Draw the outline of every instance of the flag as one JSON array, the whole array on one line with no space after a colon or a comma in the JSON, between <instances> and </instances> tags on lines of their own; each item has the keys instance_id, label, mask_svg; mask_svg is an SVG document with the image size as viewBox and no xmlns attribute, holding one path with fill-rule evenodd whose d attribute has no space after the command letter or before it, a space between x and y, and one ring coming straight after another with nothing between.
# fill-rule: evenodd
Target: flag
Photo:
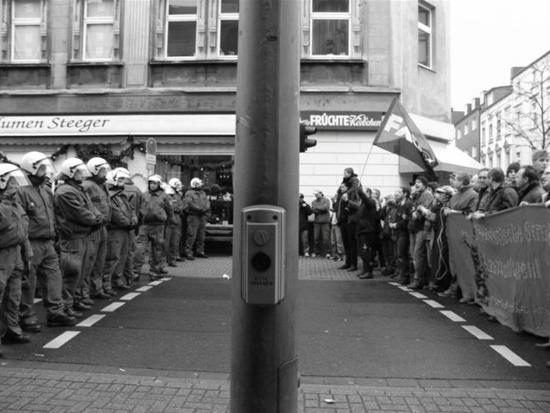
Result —
<instances>
[{"instance_id":1,"label":"flag","mask_svg":"<svg viewBox=\"0 0 550 413\"><path fill-rule=\"evenodd\" d=\"M433 173L433 169L438 163L436 157L427 140L419 129L414 123L404 108L400 103L396 96L392 102L376 135L373 144L407 159L428 171Z\"/></svg>"}]
</instances>

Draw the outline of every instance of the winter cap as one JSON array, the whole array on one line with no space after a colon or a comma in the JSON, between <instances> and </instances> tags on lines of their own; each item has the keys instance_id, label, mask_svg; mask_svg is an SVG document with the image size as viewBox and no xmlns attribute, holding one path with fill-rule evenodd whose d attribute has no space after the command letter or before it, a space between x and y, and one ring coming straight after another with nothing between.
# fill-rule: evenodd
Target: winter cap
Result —
<instances>
[{"instance_id":1,"label":"winter cap","mask_svg":"<svg viewBox=\"0 0 550 413\"><path fill-rule=\"evenodd\" d=\"M351 174L349 175L354 175L354 171L353 168L349 167L344 169L345 172Z\"/></svg>"},{"instance_id":2,"label":"winter cap","mask_svg":"<svg viewBox=\"0 0 550 413\"><path fill-rule=\"evenodd\" d=\"M446 194L444 195L452 196L455 192L453 188L450 186L447 185L443 186L436 188L436 192Z\"/></svg>"}]
</instances>

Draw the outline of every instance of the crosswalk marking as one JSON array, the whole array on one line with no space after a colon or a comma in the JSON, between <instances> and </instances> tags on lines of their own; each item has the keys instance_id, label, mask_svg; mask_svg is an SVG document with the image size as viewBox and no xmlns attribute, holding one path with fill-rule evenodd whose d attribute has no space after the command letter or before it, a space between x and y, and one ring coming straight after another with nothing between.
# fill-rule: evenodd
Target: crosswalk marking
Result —
<instances>
[{"instance_id":1,"label":"crosswalk marking","mask_svg":"<svg viewBox=\"0 0 550 413\"><path fill-rule=\"evenodd\" d=\"M433 308L443 308L445 307L438 302L434 300L429 299L427 300L423 300L424 302Z\"/></svg>"},{"instance_id":2,"label":"crosswalk marking","mask_svg":"<svg viewBox=\"0 0 550 413\"><path fill-rule=\"evenodd\" d=\"M148 286L144 286L137 289L135 291L141 292L145 292L153 288L153 286L146 285Z\"/></svg>"},{"instance_id":3,"label":"crosswalk marking","mask_svg":"<svg viewBox=\"0 0 550 413\"><path fill-rule=\"evenodd\" d=\"M531 365L516 354L506 346L502 345L491 345L490 347L497 352L512 364L518 367L530 367Z\"/></svg>"},{"instance_id":4,"label":"crosswalk marking","mask_svg":"<svg viewBox=\"0 0 550 413\"><path fill-rule=\"evenodd\" d=\"M480 340L493 340L493 337L484 332L477 327L469 325L463 325L462 327L471 334Z\"/></svg>"},{"instance_id":5,"label":"crosswalk marking","mask_svg":"<svg viewBox=\"0 0 550 413\"><path fill-rule=\"evenodd\" d=\"M101 311L106 312L112 312L119 308L125 304L125 302L115 302L103 308Z\"/></svg>"},{"instance_id":6,"label":"crosswalk marking","mask_svg":"<svg viewBox=\"0 0 550 413\"><path fill-rule=\"evenodd\" d=\"M140 293L132 292L131 293L127 293L127 294L121 297L120 296L120 300L128 301L131 300L140 295Z\"/></svg>"},{"instance_id":7,"label":"crosswalk marking","mask_svg":"<svg viewBox=\"0 0 550 413\"><path fill-rule=\"evenodd\" d=\"M409 294L415 297L416 298L422 299L426 299L429 298L425 295L418 292L410 291L409 290Z\"/></svg>"},{"instance_id":8,"label":"crosswalk marking","mask_svg":"<svg viewBox=\"0 0 550 413\"><path fill-rule=\"evenodd\" d=\"M444 315L452 321L457 322L465 322L466 320L457 314L452 311L440 311L440 313Z\"/></svg>"},{"instance_id":9,"label":"crosswalk marking","mask_svg":"<svg viewBox=\"0 0 550 413\"><path fill-rule=\"evenodd\" d=\"M89 327L93 326L96 322L100 321L101 319L105 317L105 314L95 314L82 321L78 324L75 326L80 327Z\"/></svg>"},{"instance_id":10,"label":"crosswalk marking","mask_svg":"<svg viewBox=\"0 0 550 413\"><path fill-rule=\"evenodd\" d=\"M54 349L58 349L80 333L79 331L66 331L57 337L53 340L44 345L43 348Z\"/></svg>"},{"instance_id":11,"label":"crosswalk marking","mask_svg":"<svg viewBox=\"0 0 550 413\"><path fill-rule=\"evenodd\" d=\"M153 286L157 286L164 282L164 281L162 278L161 280L153 281L148 284L148 285Z\"/></svg>"}]
</instances>

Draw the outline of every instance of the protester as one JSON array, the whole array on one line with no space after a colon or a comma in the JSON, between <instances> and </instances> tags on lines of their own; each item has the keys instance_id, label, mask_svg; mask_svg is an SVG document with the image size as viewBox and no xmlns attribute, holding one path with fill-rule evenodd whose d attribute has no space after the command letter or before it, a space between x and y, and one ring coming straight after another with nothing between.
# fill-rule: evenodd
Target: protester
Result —
<instances>
[{"instance_id":1,"label":"protester","mask_svg":"<svg viewBox=\"0 0 550 413\"><path fill-rule=\"evenodd\" d=\"M541 177L549 163L549 155L547 151L545 150L535 150L532 154L532 165L535 169L540 177Z\"/></svg>"},{"instance_id":2,"label":"protester","mask_svg":"<svg viewBox=\"0 0 550 413\"><path fill-rule=\"evenodd\" d=\"M412 210L408 226L410 237L410 247L415 271L414 275L414 279L408 286L409 288L416 289L422 288L428 281L429 277L429 273L426 238L428 236L428 232L425 227L425 216L420 212L419 207L428 208L430 207L434 199L432 192L427 188L428 180L422 175L416 178L414 187L414 191L412 195Z\"/></svg>"},{"instance_id":3,"label":"protester","mask_svg":"<svg viewBox=\"0 0 550 413\"><path fill-rule=\"evenodd\" d=\"M390 225L391 222L395 222L395 218L398 210L393 193L389 195L385 196L379 212L379 217L383 223L380 233L379 242L381 244L382 254L382 258L381 262L385 263L384 269L382 271L382 275L387 276L393 275L396 269L396 245L395 243L396 239Z\"/></svg>"},{"instance_id":4,"label":"protester","mask_svg":"<svg viewBox=\"0 0 550 413\"><path fill-rule=\"evenodd\" d=\"M361 186L361 183L351 167L344 170L344 177L342 182L348 189L342 196L340 206L342 213L342 218L343 224L341 227L346 255L345 264L339 268L351 272L357 271L358 256L357 245L357 232L358 212L361 201L358 192Z\"/></svg>"},{"instance_id":5,"label":"protester","mask_svg":"<svg viewBox=\"0 0 550 413\"><path fill-rule=\"evenodd\" d=\"M324 196L324 195L319 189L313 192L315 197L311 205L311 209L314 216L314 221L313 225L314 233L314 247L312 257L318 256L330 258L330 200Z\"/></svg>"},{"instance_id":6,"label":"protester","mask_svg":"<svg viewBox=\"0 0 550 413\"><path fill-rule=\"evenodd\" d=\"M5 163L0 163L0 261L2 265L0 265L0 335L2 339L2 344L16 344L29 342L30 338L24 334L19 323L19 308L21 300L21 282L25 264L30 267L33 253L27 234L29 223L27 215L23 209L18 203L16 197L17 186L21 183L26 184L24 174L16 165Z\"/></svg>"},{"instance_id":7,"label":"protester","mask_svg":"<svg viewBox=\"0 0 550 413\"><path fill-rule=\"evenodd\" d=\"M308 223L308 218L312 213L311 207L304 199L304 195L300 193L299 198L299 240L301 244L300 246L304 256L309 257L310 255Z\"/></svg>"},{"instance_id":8,"label":"protester","mask_svg":"<svg viewBox=\"0 0 550 413\"><path fill-rule=\"evenodd\" d=\"M54 244L56 236L53 200L53 192L44 184L48 168L54 169L49 157L43 153L33 151L25 154L21 161L21 167L26 173L31 185L19 186L17 190L17 199L29 218L28 236L33 253L29 268L25 271L21 298L20 313L20 322L23 331L36 332L42 330L33 306L38 282L43 304L46 310L47 326L73 326L77 321L65 313L62 295L62 276L57 253Z\"/></svg>"},{"instance_id":9,"label":"protester","mask_svg":"<svg viewBox=\"0 0 550 413\"><path fill-rule=\"evenodd\" d=\"M137 274L141 274L143 265L145 261L145 252L149 244L151 244L150 253L150 278L155 279L160 277L168 272L163 267L162 256L164 248L164 230L166 223L170 218L172 214L171 206L168 197L161 188L162 178L158 175L153 175L148 178L148 191L144 193L141 208L139 212L139 219L142 224L140 227L137 239L136 253L134 258L135 270Z\"/></svg>"},{"instance_id":10,"label":"protester","mask_svg":"<svg viewBox=\"0 0 550 413\"><path fill-rule=\"evenodd\" d=\"M211 209L210 202L206 194L202 188L203 184L202 180L196 177L191 180L190 184L191 188L185 193L184 202L184 210L187 215L187 234L185 252L184 258L188 260L194 260L194 257L204 258L208 258L204 250L204 246L206 226L208 215Z\"/></svg>"},{"instance_id":11,"label":"protester","mask_svg":"<svg viewBox=\"0 0 550 413\"><path fill-rule=\"evenodd\" d=\"M505 184L514 188L517 188L517 174L521 167L519 163L518 162L514 162L510 164L509 164L506 170L506 173Z\"/></svg>"},{"instance_id":12,"label":"protester","mask_svg":"<svg viewBox=\"0 0 550 413\"><path fill-rule=\"evenodd\" d=\"M105 221L104 215L97 210L82 186L84 176L88 174L88 170L83 161L77 158L67 158L61 165L60 169L61 173L60 178L63 182L56 189L54 196L54 212L59 239L60 259L60 265L63 276L63 298L65 302L66 312L69 316L78 318L83 315L78 310L86 310L91 307L81 302L76 293L82 279L83 267L90 266L92 262L85 262L86 250L88 244L86 239L95 231L99 230Z\"/></svg>"},{"instance_id":13,"label":"protester","mask_svg":"<svg viewBox=\"0 0 550 413\"><path fill-rule=\"evenodd\" d=\"M335 261L342 261L345 253L340 223L339 222L338 215L337 211L340 200L342 194L347 188L342 184L336 194L331 200L331 210L330 243L330 248L331 258Z\"/></svg>"},{"instance_id":14,"label":"protester","mask_svg":"<svg viewBox=\"0 0 550 413\"><path fill-rule=\"evenodd\" d=\"M397 279L399 283L405 285L409 284L410 280L409 236L408 225L411 214L412 203L410 199L410 189L407 187L402 187L397 190L394 195L397 206L397 210L393 220L390 219L390 227L393 231L392 236L395 237L397 261L398 265Z\"/></svg>"},{"instance_id":15,"label":"protester","mask_svg":"<svg viewBox=\"0 0 550 413\"><path fill-rule=\"evenodd\" d=\"M472 217L476 219L482 218L487 215L496 212L517 206L518 202L518 196L515 190L509 187L504 187L504 173L502 169L497 167L490 170L487 175L488 179L488 185L490 189L486 205L483 206L480 210L473 213Z\"/></svg>"},{"instance_id":16,"label":"protester","mask_svg":"<svg viewBox=\"0 0 550 413\"><path fill-rule=\"evenodd\" d=\"M474 188L477 192L477 200L474 211L485 210L488 202L489 196L490 191L488 181L488 176L489 168L484 168L479 170L477 176L477 183Z\"/></svg>"},{"instance_id":17,"label":"protester","mask_svg":"<svg viewBox=\"0 0 550 413\"><path fill-rule=\"evenodd\" d=\"M368 187L365 190L359 187L358 194L362 202L357 213L358 217L357 230L357 238L359 254L363 263L363 270L356 276L361 279L369 279L373 278L373 269L372 264L376 250L377 239L380 231L380 222L378 214L376 201L372 196L372 192Z\"/></svg>"},{"instance_id":18,"label":"protester","mask_svg":"<svg viewBox=\"0 0 550 413\"><path fill-rule=\"evenodd\" d=\"M536 169L532 166L527 165L522 167L519 171L517 177L517 184L518 200L520 205L523 205L537 203L541 203L544 191L540 183L539 176Z\"/></svg>"},{"instance_id":19,"label":"protester","mask_svg":"<svg viewBox=\"0 0 550 413\"><path fill-rule=\"evenodd\" d=\"M105 184L107 174L110 170L110 166L105 159L98 157L93 157L88 161L86 165L91 176L86 179L81 185L92 201L93 205L104 217L103 224L86 238L87 245L84 260L86 264L83 269L81 285L79 291L81 296L80 303L89 306L93 305L93 301L90 297L95 297L99 298L105 287L110 288L110 286L104 286L102 277L107 253L107 244L108 240L107 225L109 224L111 216L111 208L109 198L109 192Z\"/></svg>"}]
</instances>

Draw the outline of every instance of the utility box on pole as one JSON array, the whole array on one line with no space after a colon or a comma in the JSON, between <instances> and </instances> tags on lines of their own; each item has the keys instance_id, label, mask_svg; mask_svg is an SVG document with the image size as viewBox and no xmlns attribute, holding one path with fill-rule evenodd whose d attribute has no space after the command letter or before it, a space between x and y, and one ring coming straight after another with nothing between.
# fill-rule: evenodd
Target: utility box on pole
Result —
<instances>
[{"instance_id":1,"label":"utility box on pole","mask_svg":"<svg viewBox=\"0 0 550 413\"><path fill-rule=\"evenodd\" d=\"M300 39L299 35L300 1L290 0L240 0L237 84L237 100L234 180L236 184L234 203L231 387L231 413L296 413L298 404L298 365L295 348L295 304L298 267L299 135L299 67Z\"/></svg>"}]
</instances>

